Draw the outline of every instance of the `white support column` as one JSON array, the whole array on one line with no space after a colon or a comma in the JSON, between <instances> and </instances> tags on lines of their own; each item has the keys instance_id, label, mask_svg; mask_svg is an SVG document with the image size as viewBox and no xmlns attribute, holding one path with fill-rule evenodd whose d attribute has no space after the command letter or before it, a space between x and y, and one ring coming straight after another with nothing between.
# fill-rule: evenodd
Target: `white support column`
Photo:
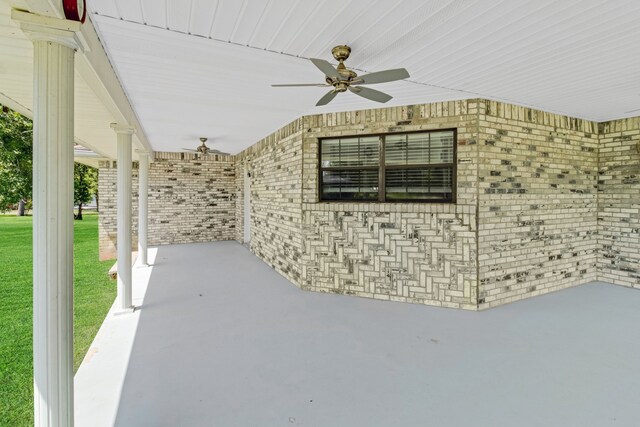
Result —
<instances>
[{"instance_id":1,"label":"white support column","mask_svg":"<svg viewBox=\"0 0 640 427\"><path fill-rule=\"evenodd\" d=\"M34 43L33 198L33 319L34 409L35 426L73 426L73 152L74 130L74 53L79 46L74 32L80 29L79 23L13 10L12 19L20 23L22 29Z\"/></svg>"},{"instance_id":2,"label":"white support column","mask_svg":"<svg viewBox=\"0 0 640 427\"><path fill-rule=\"evenodd\" d=\"M149 160L149 153L145 151L138 152L139 158L139 173L138 177L139 181L139 190L138 201L139 205L138 230L138 256L140 261L140 265L146 266L148 263L147 254L148 256L147 246L148 216L148 182Z\"/></svg>"},{"instance_id":3,"label":"white support column","mask_svg":"<svg viewBox=\"0 0 640 427\"><path fill-rule=\"evenodd\" d=\"M111 124L117 135L117 251L117 290L118 306L120 310L125 311L132 309L132 267L131 263L132 233L131 227L132 217L132 136L134 132L134 127Z\"/></svg>"}]
</instances>

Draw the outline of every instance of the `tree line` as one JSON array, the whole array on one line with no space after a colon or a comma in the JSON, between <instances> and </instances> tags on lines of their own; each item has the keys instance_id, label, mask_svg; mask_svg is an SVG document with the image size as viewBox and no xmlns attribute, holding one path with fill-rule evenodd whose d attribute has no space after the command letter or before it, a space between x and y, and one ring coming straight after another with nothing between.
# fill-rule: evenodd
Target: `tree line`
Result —
<instances>
[{"instance_id":1,"label":"tree line","mask_svg":"<svg viewBox=\"0 0 640 427\"><path fill-rule=\"evenodd\" d=\"M33 188L32 181L33 167L33 128L32 121L18 113L0 105L0 212L16 209L19 216L24 216L32 206ZM78 206L78 212L74 218L82 220L82 206L91 202L94 196L98 198L98 178L97 169L78 163L74 163L74 205Z\"/></svg>"}]
</instances>

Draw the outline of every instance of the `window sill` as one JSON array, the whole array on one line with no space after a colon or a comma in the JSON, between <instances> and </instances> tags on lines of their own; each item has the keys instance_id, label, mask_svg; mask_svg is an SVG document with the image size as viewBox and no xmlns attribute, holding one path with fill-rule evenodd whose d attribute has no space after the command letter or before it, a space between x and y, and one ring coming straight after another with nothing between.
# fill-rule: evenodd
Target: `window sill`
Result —
<instances>
[{"instance_id":1,"label":"window sill","mask_svg":"<svg viewBox=\"0 0 640 427\"><path fill-rule=\"evenodd\" d=\"M411 212L434 213L455 213L460 210L455 202L381 202L316 202L314 203L303 203L302 206L303 211L319 211L340 212L344 211L357 212L380 212L407 213Z\"/></svg>"}]
</instances>

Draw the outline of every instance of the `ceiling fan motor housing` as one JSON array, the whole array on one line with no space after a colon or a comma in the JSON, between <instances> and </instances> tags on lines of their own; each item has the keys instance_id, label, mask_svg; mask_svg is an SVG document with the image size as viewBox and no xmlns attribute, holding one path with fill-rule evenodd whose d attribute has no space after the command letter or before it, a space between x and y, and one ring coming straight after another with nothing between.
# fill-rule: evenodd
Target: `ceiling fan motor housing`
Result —
<instances>
[{"instance_id":1,"label":"ceiling fan motor housing","mask_svg":"<svg viewBox=\"0 0 640 427\"><path fill-rule=\"evenodd\" d=\"M335 59L339 61L339 63L336 69L340 77L339 79L327 77L326 82L334 87L334 92L346 92L351 81L357 77L356 73L345 66L343 62L344 61L349 58L351 51L351 47L344 45L339 45L332 48L332 53Z\"/></svg>"}]
</instances>

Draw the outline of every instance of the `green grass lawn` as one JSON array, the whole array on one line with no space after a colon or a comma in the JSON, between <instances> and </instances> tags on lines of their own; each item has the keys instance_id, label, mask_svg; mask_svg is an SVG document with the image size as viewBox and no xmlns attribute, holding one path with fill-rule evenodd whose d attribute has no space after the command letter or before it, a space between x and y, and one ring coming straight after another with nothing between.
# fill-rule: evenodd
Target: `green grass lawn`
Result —
<instances>
[{"instance_id":1,"label":"green grass lawn","mask_svg":"<svg viewBox=\"0 0 640 427\"><path fill-rule=\"evenodd\" d=\"M0 215L0 426L33 426L32 330L32 218ZM74 364L76 371L116 296L116 282L110 280L107 273L114 261L98 262L98 215L85 214L83 221L74 221L75 238L74 251Z\"/></svg>"}]
</instances>

